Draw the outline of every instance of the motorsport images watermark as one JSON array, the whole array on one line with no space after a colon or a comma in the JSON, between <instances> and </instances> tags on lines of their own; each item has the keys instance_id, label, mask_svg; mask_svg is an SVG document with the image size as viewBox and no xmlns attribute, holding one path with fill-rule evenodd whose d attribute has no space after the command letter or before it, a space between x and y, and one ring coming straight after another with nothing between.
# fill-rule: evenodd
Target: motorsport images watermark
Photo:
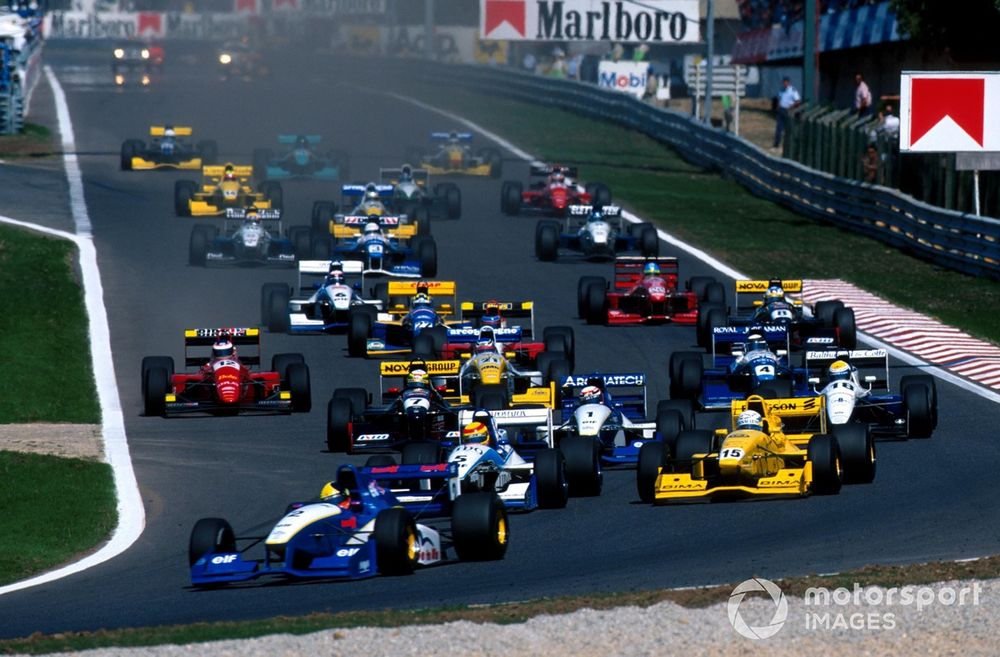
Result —
<instances>
[{"instance_id":1,"label":"motorsport images watermark","mask_svg":"<svg viewBox=\"0 0 1000 657\"><path fill-rule=\"evenodd\" d=\"M864 587L855 582L852 589L844 588L810 587L803 596L804 613L803 628L814 631L845 630L893 630L898 625L894 610L903 607L915 607L919 613L931 606L979 606L982 583L974 582L962 587L944 586ZM728 618L734 630L742 636L754 640L766 639L777 634L789 619L789 602L777 584L762 578L751 578L735 586L727 605ZM764 605L765 610L759 624L751 624L744 617L740 609L749 593L763 593L754 598L770 599L771 605ZM760 617L761 611L756 608L752 611Z\"/></svg>"}]
</instances>

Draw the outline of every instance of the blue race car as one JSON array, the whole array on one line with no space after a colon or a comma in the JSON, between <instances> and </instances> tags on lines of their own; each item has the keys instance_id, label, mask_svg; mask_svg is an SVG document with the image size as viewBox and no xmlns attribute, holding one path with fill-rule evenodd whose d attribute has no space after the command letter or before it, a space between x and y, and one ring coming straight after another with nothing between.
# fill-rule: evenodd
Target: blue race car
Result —
<instances>
[{"instance_id":1,"label":"blue race car","mask_svg":"<svg viewBox=\"0 0 1000 657\"><path fill-rule=\"evenodd\" d=\"M292 237L297 238L306 227L294 227L282 238L281 210L252 208L245 209L228 208L220 235L218 227L206 224L200 224L193 226L189 242L189 264L196 266L232 265L249 266L267 266L294 267L297 256L308 254L296 250Z\"/></svg>"},{"instance_id":2,"label":"blue race car","mask_svg":"<svg viewBox=\"0 0 1000 657\"><path fill-rule=\"evenodd\" d=\"M375 356L414 353L420 357L433 358L441 349L447 339L448 327L461 325L462 321L457 319L456 284L452 281L390 281L376 286L379 296L385 296L385 311L372 318L358 316L352 320L348 333L348 351L351 356Z\"/></svg>"},{"instance_id":3,"label":"blue race car","mask_svg":"<svg viewBox=\"0 0 1000 657\"><path fill-rule=\"evenodd\" d=\"M789 359L790 333L788 325L765 324L749 326L726 326L713 328L711 362L706 368L701 352L673 352L669 362L671 399L691 399L702 410L718 410L729 409L732 401L745 399L749 394L757 394L766 398L785 398L795 396L812 396L807 369L793 367Z\"/></svg>"},{"instance_id":4,"label":"blue race car","mask_svg":"<svg viewBox=\"0 0 1000 657\"><path fill-rule=\"evenodd\" d=\"M400 230L401 216L378 216L348 215L343 217L342 224L335 226L335 243L332 250L331 259L360 260L365 263L363 274L410 278L431 278L437 274L437 249L434 237L419 235L411 237L410 231Z\"/></svg>"},{"instance_id":5,"label":"blue race car","mask_svg":"<svg viewBox=\"0 0 1000 657\"><path fill-rule=\"evenodd\" d=\"M350 465L341 465L333 482L327 483L318 499L304 503L293 503L266 536L236 536L230 524L222 518L204 518L196 522L188 542L191 583L197 587L250 580L269 575L303 578L363 579L380 574L395 575L412 573L416 567L432 565L449 559L453 553L460 560L499 560L505 555L509 533L506 510L494 492L457 494L457 466L444 464L384 467L360 470ZM432 505L403 500L382 485L391 482L399 486L401 482L432 487L425 494L441 498Z\"/></svg>"},{"instance_id":6,"label":"blue race car","mask_svg":"<svg viewBox=\"0 0 1000 657\"><path fill-rule=\"evenodd\" d=\"M552 220L542 220L536 225L535 240L536 257L543 261L555 261L559 256L560 249L576 251L586 260L611 260L624 251L639 251L643 257L655 257L659 255L659 239L655 228L649 224L638 224L625 226L619 206L570 205L564 225Z\"/></svg>"},{"instance_id":7,"label":"blue race car","mask_svg":"<svg viewBox=\"0 0 1000 657\"><path fill-rule=\"evenodd\" d=\"M423 201L416 205L400 193L399 185L391 182L370 182L365 184L357 183L345 184L341 186L341 200L339 205L334 201L315 201L312 208L311 227L316 236L329 234L338 237L344 223L344 219L349 216L364 216L375 220L383 216L397 216L396 230L402 237L411 237L417 235L426 236L430 235L432 214L429 205L425 207ZM436 195L447 195L446 188L436 184ZM440 207L442 202L428 200ZM459 195L457 209L459 213L461 200Z\"/></svg>"},{"instance_id":8,"label":"blue race car","mask_svg":"<svg viewBox=\"0 0 1000 657\"><path fill-rule=\"evenodd\" d=\"M253 166L255 177L259 180L275 180L299 178L333 181L348 178L349 157L346 153L338 151L328 151L321 154L316 151L316 147L321 143L321 137L317 135L278 135L278 144L283 147L283 152L276 156L271 149L254 149L253 154Z\"/></svg>"}]
</instances>

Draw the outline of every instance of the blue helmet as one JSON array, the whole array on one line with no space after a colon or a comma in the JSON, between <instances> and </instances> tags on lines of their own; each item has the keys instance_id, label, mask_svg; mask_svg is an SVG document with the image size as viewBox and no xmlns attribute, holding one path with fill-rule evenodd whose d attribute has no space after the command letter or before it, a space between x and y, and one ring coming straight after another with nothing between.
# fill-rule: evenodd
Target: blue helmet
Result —
<instances>
[{"instance_id":1,"label":"blue helmet","mask_svg":"<svg viewBox=\"0 0 1000 657\"><path fill-rule=\"evenodd\" d=\"M658 276L661 272L659 266L654 262L649 262L644 266L643 274L647 276Z\"/></svg>"}]
</instances>

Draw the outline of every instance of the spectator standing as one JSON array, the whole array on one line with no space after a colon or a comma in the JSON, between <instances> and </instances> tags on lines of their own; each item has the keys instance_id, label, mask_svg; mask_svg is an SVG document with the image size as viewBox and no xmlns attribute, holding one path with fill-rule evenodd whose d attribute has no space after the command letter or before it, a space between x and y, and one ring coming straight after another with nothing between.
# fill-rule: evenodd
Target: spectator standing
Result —
<instances>
[{"instance_id":1,"label":"spectator standing","mask_svg":"<svg viewBox=\"0 0 1000 657\"><path fill-rule=\"evenodd\" d=\"M859 117L863 117L869 114L872 108L872 96L870 90L861 73L856 73L855 78L856 88L853 108Z\"/></svg>"},{"instance_id":2,"label":"spectator standing","mask_svg":"<svg viewBox=\"0 0 1000 657\"><path fill-rule=\"evenodd\" d=\"M801 104L801 97L799 93L791 84L790 78L784 77L782 83L782 88L776 97L777 105L776 125L773 150L779 150L781 146L784 131L790 115L790 111Z\"/></svg>"},{"instance_id":3,"label":"spectator standing","mask_svg":"<svg viewBox=\"0 0 1000 657\"><path fill-rule=\"evenodd\" d=\"M900 126L900 119L893 114L893 109L892 105L886 105L882 117L882 124L880 128L881 131L888 134L895 134L899 132Z\"/></svg>"},{"instance_id":4,"label":"spectator standing","mask_svg":"<svg viewBox=\"0 0 1000 657\"><path fill-rule=\"evenodd\" d=\"M548 71L548 75L551 77L560 78L567 78L567 64L565 56L565 52L561 48L557 47L553 51L553 61Z\"/></svg>"}]
</instances>

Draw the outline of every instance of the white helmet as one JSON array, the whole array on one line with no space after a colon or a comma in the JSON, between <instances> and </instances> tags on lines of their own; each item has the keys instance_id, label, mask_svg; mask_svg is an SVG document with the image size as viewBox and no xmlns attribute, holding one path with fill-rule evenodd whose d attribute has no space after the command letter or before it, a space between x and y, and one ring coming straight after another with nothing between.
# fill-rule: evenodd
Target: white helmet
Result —
<instances>
[{"instance_id":1,"label":"white helmet","mask_svg":"<svg viewBox=\"0 0 1000 657\"><path fill-rule=\"evenodd\" d=\"M381 228L379 224L374 222L368 222L365 226L363 231L365 235L372 235L377 234L381 232Z\"/></svg>"},{"instance_id":2,"label":"white helmet","mask_svg":"<svg viewBox=\"0 0 1000 657\"><path fill-rule=\"evenodd\" d=\"M759 412L751 410L746 410L739 415L737 419L737 429L747 429L761 431L763 430L763 419Z\"/></svg>"}]
</instances>

